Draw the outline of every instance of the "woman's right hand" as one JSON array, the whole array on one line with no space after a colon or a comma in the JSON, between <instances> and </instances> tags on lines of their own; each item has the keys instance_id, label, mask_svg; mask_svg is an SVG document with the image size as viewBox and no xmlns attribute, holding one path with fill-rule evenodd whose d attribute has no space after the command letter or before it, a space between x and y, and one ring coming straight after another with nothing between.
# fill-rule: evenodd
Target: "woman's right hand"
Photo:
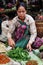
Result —
<instances>
[{"instance_id":1,"label":"woman's right hand","mask_svg":"<svg viewBox=\"0 0 43 65\"><path fill-rule=\"evenodd\" d=\"M8 41L9 47L10 45L13 49L15 47L15 43L12 38L9 38Z\"/></svg>"}]
</instances>

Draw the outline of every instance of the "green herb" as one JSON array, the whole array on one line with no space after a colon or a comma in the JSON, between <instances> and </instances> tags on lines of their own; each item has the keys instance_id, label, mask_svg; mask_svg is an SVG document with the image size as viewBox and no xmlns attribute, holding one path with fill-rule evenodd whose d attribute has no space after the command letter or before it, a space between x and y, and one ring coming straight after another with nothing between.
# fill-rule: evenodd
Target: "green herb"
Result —
<instances>
[{"instance_id":1,"label":"green herb","mask_svg":"<svg viewBox=\"0 0 43 65\"><path fill-rule=\"evenodd\" d=\"M22 48L16 47L18 48L14 48L14 49L9 51L8 54L8 56L15 60L25 61L30 60L30 57L28 52Z\"/></svg>"}]
</instances>

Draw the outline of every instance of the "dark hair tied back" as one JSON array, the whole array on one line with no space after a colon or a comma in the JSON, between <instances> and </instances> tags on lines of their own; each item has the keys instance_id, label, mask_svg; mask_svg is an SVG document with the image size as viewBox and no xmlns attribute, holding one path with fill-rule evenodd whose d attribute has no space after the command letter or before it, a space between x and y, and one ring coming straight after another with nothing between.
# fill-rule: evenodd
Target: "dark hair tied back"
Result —
<instances>
[{"instance_id":1,"label":"dark hair tied back","mask_svg":"<svg viewBox=\"0 0 43 65\"><path fill-rule=\"evenodd\" d=\"M23 2L19 2L16 6L17 11L19 7L22 6L26 9L27 8L25 3Z\"/></svg>"}]
</instances>

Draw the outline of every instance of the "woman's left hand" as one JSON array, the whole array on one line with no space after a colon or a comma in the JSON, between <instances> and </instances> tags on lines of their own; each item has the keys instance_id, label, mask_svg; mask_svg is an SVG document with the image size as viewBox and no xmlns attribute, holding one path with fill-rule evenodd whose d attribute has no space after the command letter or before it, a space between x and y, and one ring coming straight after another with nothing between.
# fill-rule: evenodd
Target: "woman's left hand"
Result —
<instances>
[{"instance_id":1,"label":"woman's left hand","mask_svg":"<svg viewBox=\"0 0 43 65\"><path fill-rule=\"evenodd\" d=\"M27 49L30 51L32 51L32 48L30 43L27 44Z\"/></svg>"}]
</instances>

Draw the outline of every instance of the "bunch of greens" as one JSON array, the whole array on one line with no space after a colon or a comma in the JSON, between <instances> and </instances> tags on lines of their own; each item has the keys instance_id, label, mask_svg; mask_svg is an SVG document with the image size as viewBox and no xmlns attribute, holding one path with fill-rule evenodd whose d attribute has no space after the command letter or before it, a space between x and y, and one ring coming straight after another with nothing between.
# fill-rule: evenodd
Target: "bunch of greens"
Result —
<instances>
[{"instance_id":1,"label":"bunch of greens","mask_svg":"<svg viewBox=\"0 0 43 65\"><path fill-rule=\"evenodd\" d=\"M39 51L42 52L43 52L43 44L41 47L40 45Z\"/></svg>"},{"instance_id":2,"label":"bunch of greens","mask_svg":"<svg viewBox=\"0 0 43 65\"><path fill-rule=\"evenodd\" d=\"M13 50L8 51L8 56L14 60L19 61L25 61L30 60L31 57L30 57L28 52L22 48L16 47L18 48L14 48Z\"/></svg>"}]
</instances>

